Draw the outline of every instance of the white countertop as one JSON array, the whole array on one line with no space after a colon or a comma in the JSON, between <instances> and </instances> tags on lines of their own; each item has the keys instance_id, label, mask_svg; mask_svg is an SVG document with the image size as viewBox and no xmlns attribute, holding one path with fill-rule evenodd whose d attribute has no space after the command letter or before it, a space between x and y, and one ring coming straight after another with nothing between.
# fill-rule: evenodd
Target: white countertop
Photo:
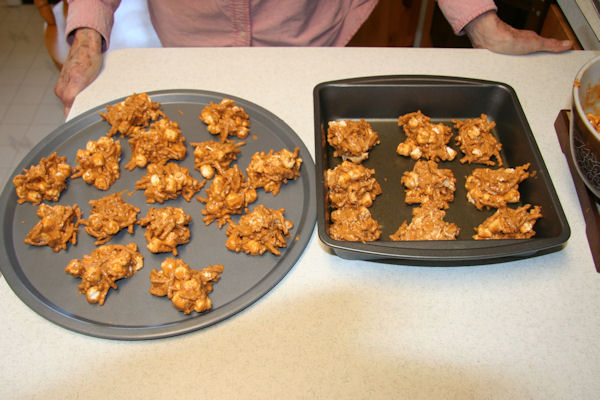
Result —
<instances>
[{"instance_id":1,"label":"white countertop","mask_svg":"<svg viewBox=\"0 0 600 400\"><path fill-rule=\"evenodd\" d=\"M596 273L586 239L584 223L568 166L558 143L553 124L559 111L570 106L571 87L577 70L599 52L574 52L558 55L504 56L481 50L327 48L329 49L162 49L120 50L108 54L100 77L76 99L70 118L102 103L136 92L181 88L209 90L238 96L266 108L290 125L314 154L312 89L320 82L351 77L393 74L428 74L469 77L504 82L515 88L552 178L573 233L563 251L525 260L484 266L445 268L418 267L344 260L325 251L315 232L303 256L287 276L270 292L246 310L210 328L167 339L132 342L99 339L72 332L41 318L14 295L4 279L0 279L0 398L263 398L409 398L413 399L488 398L593 399L600 391L600 274Z\"/></svg>"}]
</instances>

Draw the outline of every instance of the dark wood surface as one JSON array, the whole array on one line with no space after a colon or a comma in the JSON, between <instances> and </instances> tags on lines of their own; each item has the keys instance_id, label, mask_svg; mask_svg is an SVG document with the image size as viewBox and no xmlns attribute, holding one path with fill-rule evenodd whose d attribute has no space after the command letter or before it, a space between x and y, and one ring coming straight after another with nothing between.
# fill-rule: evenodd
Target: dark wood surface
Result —
<instances>
[{"instance_id":1,"label":"dark wood surface","mask_svg":"<svg viewBox=\"0 0 600 400\"><path fill-rule=\"evenodd\" d=\"M561 148L567 160L574 182L585 221L586 225L586 232L589 245L595 265L596 271L600 273L600 214L598 210L598 199L589 191L580 177L576 169L571 155L569 135L569 111L563 109L559 114L554 124Z\"/></svg>"}]
</instances>

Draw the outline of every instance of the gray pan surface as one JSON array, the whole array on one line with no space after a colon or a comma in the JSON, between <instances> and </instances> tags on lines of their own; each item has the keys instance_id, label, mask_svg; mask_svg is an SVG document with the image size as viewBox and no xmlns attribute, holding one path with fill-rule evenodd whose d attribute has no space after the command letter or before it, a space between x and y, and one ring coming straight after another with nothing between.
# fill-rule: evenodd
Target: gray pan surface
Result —
<instances>
[{"instance_id":1,"label":"gray pan surface","mask_svg":"<svg viewBox=\"0 0 600 400\"><path fill-rule=\"evenodd\" d=\"M128 170L123 167L130 160L130 145L118 135L122 145L121 176L108 191L101 191L83 182L80 178L71 180L56 204L67 205L78 204L87 219L90 209L87 201L125 190L134 194L122 196L124 200L141 208L140 217L145 216L150 207L181 206L192 218L190 243L178 247L179 257L196 270L211 264L223 264L225 270L210 296L214 307L206 313L185 315L175 309L167 298L149 295L151 269L160 269L160 264L166 257L174 257L171 253L153 254L146 249L143 227L136 226L133 236L123 230L106 244L126 244L134 241L144 258L144 267L131 278L117 281L118 290L110 290L104 305L89 304L84 295L78 295L78 280L63 271L69 261L89 253L95 248L94 239L80 226L77 245L55 254L48 246L38 247L26 245L22 240L39 220L36 214L37 207L27 203L19 205L12 181L13 177L56 151L59 156L66 156L69 164L74 167L76 151L85 147L88 140L96 140L107 133L110 124L101 119L99 112L105 110L106 104L97 107L68 122L51 133L28 154L13 173L0 198L2 219L0 267L7 282L20 299L40 315L61 326L88 335L112 339L151 339L172 336L204 328L230 317L252 304L266 294L290 271L301 256L311 237L316 218L314 164L307 148L291 128L276 116L263 108L246 100L220 93L194 90L168 90L148 93L152 100L159 102L167 117L178 122L186 139L187 157L178 163L186 167L197 180L203 179L194 167L193 147L188 143L219 139L209 133L198 117L202 109L212 101L219 102L225 97L231 98L250 115L251 131L236 163L244 172L254 152L298 148L303 161L299 178L284 185L277 197L258 188L258 200L250 206L251 211L258 203L273 208L285 208L285 218L294 222L294 227L279 257L267 252L260 257L229 251L225 246L225 227L219 229L216 222L206 227L201 214L204 204L193 198L189 203L180 198L160 204L146 204L143 190L134 190L135 182L145 175L145 169ZM204 195L210 181L197 195ZM107 103L115 104L124 98Z\"/></svg>"}]
</instances>

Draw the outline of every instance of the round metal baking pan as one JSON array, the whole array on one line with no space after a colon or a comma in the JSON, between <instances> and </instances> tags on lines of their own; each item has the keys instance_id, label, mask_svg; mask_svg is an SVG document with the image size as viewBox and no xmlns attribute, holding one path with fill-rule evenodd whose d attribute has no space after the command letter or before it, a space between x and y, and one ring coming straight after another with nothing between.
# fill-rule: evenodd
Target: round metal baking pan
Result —
<instances>
[{"instance_id":1,"label":"round metal baking pan","mask_svg":"<svg viewBox=\"0 0 600 400\"><path fill-rule=\"evenodd\" d=\"M160 264L166 257L174 257L171 253L153 254L147 250L143 227L136 226L134 235L122 231L107 244L136 243L144 259L144 268L130 278L117 281L118 290L110 290L104 305L90 304L78 292L79 280L63 271L69 261L89 253L95 248L94 239L80 226L77 244L55 254L48 246L38 247L26 245L23 241L26 235L39 220L36 214L37 207L27 203L19 205L12 181L13 177L56 151L59 156L66 156L69 164L74 167L76 151L85 147L87 140L96 140L105 134L111 126L100 117L99 112L105 110L106 104L94 108L59 127L38 144L22 161L13 173L0 197L0 208L3 221L0 240L4 249L0 256L0 268L9 285L21 300L40 315L61 326L84 334L103 338L131 340L160 338L177 335L204 328L228 318L249 306L266 294L292 269L310 240L316 219L314 163L305 145L290 127L269 111L246 100L221 93L193 90L167 90L148 93L152 100L159 102L167 117L178 122L186 139L188 154L179 164L187 167L195 178L201 181L200 173L194 169L193 148L188 143L219 139L209 133L198 117L202 109L212 101L219 102L226 97L232 99L249 113L251 129L236 163L244 172L254 152L298 148L303 161L299 178L284 185L277 197L258 188L258 200L250 206L251 211L258 203L273 208L285 208L285 218L295 223L291 235L279 257L266 252L263 256L251 256L230 251L225 247L225 227L219 229L216 222L206 227L201 214L204 204L193 198L189 203L180 198L160 204L146 204L143 190L134 191L135 182L145 175L145 169L126 170L123 166L130 160L130 146L122 137L121 177L106 191L100 191L78 179L72 179L56 204L68 205L79 204L86 219L90 212L89 200L127 190L122 199L141 208L140 217L145 216L150 207L181 206L193 219L190 225L191 239L189 244L178 246L179 258L197 270L214 263L224 264L224 270L211 295L213 307L209 312L186 315L176 310L168 299L149 294L151 269L160 269ZM209 182L197 195L204 195ZM123 97L107 104L121 102Z\"/></svg>"}]
</instances>

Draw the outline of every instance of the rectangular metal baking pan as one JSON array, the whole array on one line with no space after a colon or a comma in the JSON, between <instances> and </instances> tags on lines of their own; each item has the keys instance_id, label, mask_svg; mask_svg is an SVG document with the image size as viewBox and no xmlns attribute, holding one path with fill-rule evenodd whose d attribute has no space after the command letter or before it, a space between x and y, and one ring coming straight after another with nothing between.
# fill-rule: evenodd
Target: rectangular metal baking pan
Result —
<instances>
[{"instance_id":1,"label":"rectangular metal baking pan","mask_svg":"<svg viewBox=\"0 0 600 400\"><path fill-rule=\"evenodd\" d=\"M570 234L570 229L538 147L514 90L504 83L455 77L433 76L381 76L349 79L321 83L314 88L314 105L317 211L318 235L324 245L340 257L415 265L472 265L493 263L534 256L559 250L565 246ZM403 173L413 168L415 161L395 154L396 147L406 137L397 123L398 116L419 110L432 118L432 122L443 122L453 127L452 119L477 118L484 112L497 125L492 132L503 145L501 155L505 167L515 167L529 162L532 175L520 184L521 201L518 205L529 204L541 206L543 215L534 226L536 237L522 240L495 240L477 241L472 238L475 228L496 210L479 211L466 200L465 179L474 169L485 165L459 163L462 154L453 140L448 144L459 152L452 162L440 162L440 168L452 169L457 180L455 198L447 212L445 220L460 225L461 231L456 241L390 241L388 237L405 221L411 222L413 206L405 204L405 192L400 180ZM326 141L328 121L362 118L371 123L381 142L371 150L369 158L362 163L367 167L375 169L375 176L383 190L370 209L373 217L382 227L382 234L379 240L365 243L333 240L328 234L328 218L331 210L327 202L324 175L327 169L333 168L341 162Z\"/></svg>"}]
</instances>

